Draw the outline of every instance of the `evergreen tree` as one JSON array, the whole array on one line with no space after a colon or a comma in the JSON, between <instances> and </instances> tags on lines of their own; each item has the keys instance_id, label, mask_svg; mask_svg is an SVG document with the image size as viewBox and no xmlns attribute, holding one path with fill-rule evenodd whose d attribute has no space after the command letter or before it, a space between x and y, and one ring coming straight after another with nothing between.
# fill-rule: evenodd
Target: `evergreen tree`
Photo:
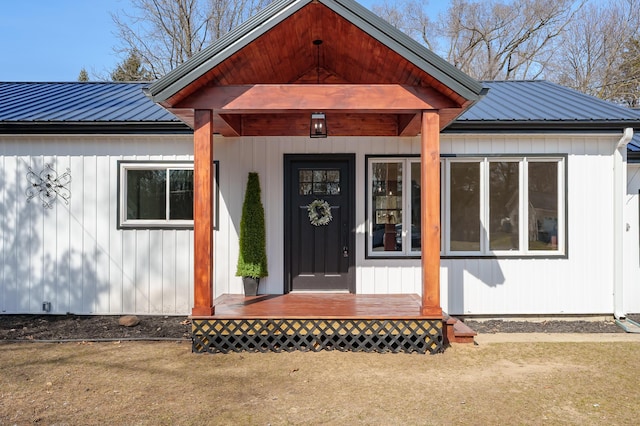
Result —
<instances>
[{"instance_id":1,"label":"evergreen tree","mask_svg":"<svg viewBox=\"0 0 640 426\"><path fill-rule=\"evenodd\" d=\"M261 191L259 177L256 172L249 172L245 196L243 205L240 225L239 246L239 253L236 276L259 278L268 276L266 249L266 235L264 209L261 199Z\"/></svg>"},{"instance_id":2,"label":"evergreen tree","mask_svg":"<svg viewBox=\"0 0 640 426\"><path fill-rule=\"evenodd\" d=\"M78 78L78 81L81 82L87 82L89 81L89 77L87 72L85 68L83 67L80 71Z\"/></svg>"},{"instance_id":3,"label":"evergreen tree","mask_svg":"<svg viewBox=\"0 0 640 426\"><path fill-rule=\"evenodd\" d=\"M116 67L116 68L111 74L112 81L149 81L153 79L153 77L149 71L141 64L141 60L139 55L136 51L132 51L126 59Z\"/></svg>"}]
</instances>

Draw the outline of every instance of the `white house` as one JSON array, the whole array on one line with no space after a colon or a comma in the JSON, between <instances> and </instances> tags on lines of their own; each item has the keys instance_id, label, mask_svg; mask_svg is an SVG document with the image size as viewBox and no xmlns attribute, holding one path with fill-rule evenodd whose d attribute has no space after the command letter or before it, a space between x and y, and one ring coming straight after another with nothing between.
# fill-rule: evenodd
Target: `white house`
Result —
<instances>
[{"instance_id":1,"label":"white house","mask_svg":"<svg viewBox=\"0 0 640 426\"><path fill-rule=\"evenodd\" d=\"M364 295L416 295L424 315L437 318L440 312L465 316L616 314L640 313L639 216L640 164L640 143L632 131L640 126L640 113L543 81L476 82L351 0L281 0L155 83L0 83L0 313L149 314L215 316L215 299L243 292L241 278L235 276L239 224L247 172L259 172L266 215L269 276L261 281L259 293L272 295L311 292ZM315 200L328 202L333 219L326 225L311 226L307 206ZM310 117L316 112L324 116L328 136L314 138Z\"/></svg>"}]
</instances>

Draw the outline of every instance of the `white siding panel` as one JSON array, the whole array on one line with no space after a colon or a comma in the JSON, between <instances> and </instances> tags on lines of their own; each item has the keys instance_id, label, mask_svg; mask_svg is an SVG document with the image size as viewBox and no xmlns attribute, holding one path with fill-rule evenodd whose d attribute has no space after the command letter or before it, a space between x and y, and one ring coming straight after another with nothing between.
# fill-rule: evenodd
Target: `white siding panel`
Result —
<instances>
[{"instance_id":1,"label":"white siding panel","mask_svg":"<svg viewBox=\"0 0 640 426\"><path fill-rule=\"evenodd\" d=\"M163 276L164 251L163 236L169 236L173 231L163 231L155 230L149 232L149 264L148 269L149 273L148 292L148 296L149 304L148 311L153 314L159 314L163 312L165 299L165 292Z\"/></svg>"},{"instance_id":2,"label":"white siding panel","mask_svg":"<svg viewBox=\"0 0 640 426\"><path fill-rule=\"evenodd\" d=\"M54 313L86 313L189 314L193 298L193 232L189 230L117 230L117 159L192 159L192 140L190 136L47 137L41 140L36 137L2 136L0 207L5 218L0 241L2 312L21 313L39 311L44 297L54 297ZM564 259L442 259L441 264L441 294L443 307L451 314L484 315L518 314L601 313L612 312L612 154L617 137L586 135L442 135L441 153L478 155L530 153L567 154L568 180L568 257ZM346 152L356 154L356 292L361 293L420 293L420 259L365 259L365 155L420 154L420 138L333 138L311 141L307 138L215 138L214 158L220 161L219 229L215 231L215 295L243 292L241 279L235 276L238 247L238 230L248 171L260 173L266 214L269 275L261 284L260 292L282 293L284 280L283 233L283 154ZM37 203L25 203L26 165L53 159L58 170L72 169L71 200L69 207L58 202L52 211L45 213ZM636 203L637 192L629 194L630 203Z\"/></svg>"},{"instance_id":3,"label":"white siding panel","mask_svg":"<svg viewBox=\"0 0 640 426\"><path fill-rule=\"evenodd\" d=\"M2 312L17 312L20 308L20 298L24 296L25 289L18 287L18 282L19 270L24 267L23 263L19 263L18 259L24 257L19 254L19 244L23 243L18 235L19 229L18 195L21 191L12 189L17 187L19 171L17 167L19 158L14 155L5 155L4 160L3 177L1 185L3 185L2 215L3 243L3 279L2 284L4 292L4 299L2 307Z\"/></svg>"},{"instance_id":4,"label":"white siding panel","mask_svg":"<svg viewBox=\"0 0 640 426\"><path fill-rule=\"evenodd\" d=\"M189 233L180 231L175 231L176 251L175 269L176 273L175 278L175 307L173 311L164 312L170 314L181 314L190 312L192 306L191 302L193 298L193 233Z\"/></svg>"},{"instance_id":5,"label":"white siding panel","mask_svg":"<svg viewBox=\"0 0 640 426\"><path fill-rule=\"evenodd\" d=\"M82 244L82 276L81 285L83 289L81 312L88 312L92 313L96 312L96 300L98 291L98 287L97 283L99 279L97 272L97 267L100 255L97 250L97 212L96 187L97 183L96 162L96 157L92 155L83 156L83 180L84 184L83 191L83 208L81 220Z\"/></svg>"},{"instance_id":6,"label":"white siding panel","mask_svg":"<svg viewBox=\"0 0 640 426\"><path fill-rule=\"evenodd\" d=\"M448 299L444 304L451 314L481 315L524 314L571 314L612 313L613 241L612 155L617 137L577 135L492 135L468 137L457 135L443 137L445 147L449 138L464 142L465 154L497 154L502 149L508 153L568 154L568 259L443 259L441 289ZM492 139L494 152L477 152L471 149L482 138ZM481 148L487 146L480 142Z\"/></svg>"},{"instance_id":7,"label":"white siding panel","mask_svg":"<svg viewBox=\"0 0 640 426\"><path fill-rule=\"evenodd\" d=\"M611 156L616 137L574 135L495 135L449 136L442 136L441 153L446 154L486 155L503 153L512 154L568 154L569 240L569 255L567 259L442 259L441 294L445 308L451 313L472 315L590 313L611 312L612 240L610 233L593 230L610 227L612 222L611 196L612 176ZM365 260L363 255L358 255L358 288L366 292L395 292L399 287L403 292L407 287L407 274L403 273L398 281L389 271L401 264L406 271L412 267L412 260ZM390 153L388 149L364 142L358 145L358 161L367 154ZM364 225L359 223L358 248L364 247ZM359 221L364 221L364 210L359 204L357 212ZM420 293L420 278L418 273L414 290ZM358 185L359 191L367 185L362 181ZM588 155L573 155L588 151ZM364 198L363 192L358 195L358 199ZM595 202L595 200L609 200L609 202Z\"/></svg>"},{"instance_id":8,"label":"white siding panel","mask_svg":"<svg viewBox=\"0 0 640 426\"><path fill-rule=\"evenodd\" d=\"M112 227L110 220L110 208L103 208L111 205L110 184L111 180L116 180L116 176L112 173L111 162L111 158L108 156L96 156L96 174L95 197L96 228L95 237L96 263L96 277L95 284L96 288L95 303L95 312L109 312L111 301L110 302L111 293L108 283L110 283L110 232Z\"/></svg>"},{"instance_id":9,"label":"white siding panel","mask_svg":"<svg viewBox=\"0 0 640 426\"><path fill-rule=\"evenodd\" d=\"M151 239L147 230L117 230L117 159L137 160L150 158L150 154L159 160L192 159L192 138L188 136L9 136L0 136L0 209L3 219L0 229L0 313L41 313L44 300L52 302L52 313L105 314L137 313L142 314L189 314L192 303L193 269L192 230L156 231ZM45 209L36 197L28 203L26 197L28 166L38 173L48 162L59 175L70 169L72 180L70 186L71 198L68 206L58 198L51 209Z\"/></svg>"},{"instance_id":10,"label":"white siding panel","mask_svg":"<svg viewBox=\"0 0 640 426\"><path fill-rule=\"evenodd\" d=\"M176 278L176 265L175 261L177 248L176 243L176 232L164 232L159 234L161 241L162 256L160 260L159 270L156 273L156 280L161 281L161 301L160 305L156 306L156 310L161 313L164 312L175 312L176 308L177 287Z\"/></svg>"},{"instance_id":11,"label":"white siding panel","mask_svg":"<svg viewBox=\"0 0 640 426\"><path fill-rule=\"evenodd\" d=\"M640 201L639 193L640 189L640 165L634 164L628 166L627 182L627 194L625 202L625 215L626 219L624 249L625 253L624 264L624 285L623 292L625 313L640 313L640 217L639 213Z\"/></svg>"}]
</instances>

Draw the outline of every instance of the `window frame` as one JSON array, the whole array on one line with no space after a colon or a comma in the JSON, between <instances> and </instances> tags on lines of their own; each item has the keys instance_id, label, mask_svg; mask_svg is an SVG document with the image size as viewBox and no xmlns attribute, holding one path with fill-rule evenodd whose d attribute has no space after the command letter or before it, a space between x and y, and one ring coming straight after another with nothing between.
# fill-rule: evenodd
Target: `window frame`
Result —
<instances>
[{"instance_id":1,"label":"window frame","mask_svg":"<svg viewBox=\"0 0 640 426\"><path fill-rule=\"evenodd\" d=\"M443 169L445 176L441 176L441 196L445 201L443 208L443 215L441 257L448 258L568 258L568 224L567 154L494 154L492 155L462 155L442 156L441 161L446 165ZM450 251L450 234L451 230L450 213L450 164L457 161L480 161L480 220L481 224L480 245L480 251ZM519 221L518 225L519 233L519 250L491 250L489 238L490 214L489 208L490 198L489 190L490 186L490 162L519 162ZM538 163L542 162L557 163L557 214L558 218L557 231L557 250L533 250L529 248L528 233L527 234L529 216L528 195L529 197L528 181L529 175L528 166L530 162Z\"/></svg>"},{"instance_id":2,"label":"window frame","mask_svg":"<svg viewBox=\"0 0 640 426\"><path fill-rule=\"evenodd\" d=\"M440 198L441 229L440 254L441 258L453 259L460 258L568 258L568 196L567 179L568 173L567 154L489 154L453 155L443 154L440 158ZM365 181L366 189L365 222L366 226L365 241L365 258L378 259L401 258L412 259L421 257L421 251L411 250L410 232L406 228L410 226L411 210L411 197L404 194L410 194L408 186L411 179L411 163L420 162L420 156L416 155L365 155L366 171ZM403 251L373 252L372 165L385 162L403 162L403 232ZM451 251L451 208L450 165L454 162L480 162L480 251ZM529 175L528 166L530 162L551 162L557 164L557 250L530 250L528 241L529 209L528 203L529 195ZM490 166L490 162L518 162L518 250L490 250L490 238Z\"/></svg>"},{"instance_id":3,"label":"window frame","mask_svg":"<svg viewBox=\"0 0 640 426\"><path fill-rule=\"evenodd\" d=\"M365 205L366 219L365 258L379 259L390 258L420 258L422 251L412 249L411 242L411 216L412 210L411 201L411 197L404 194L411 194L411 167L412 163L420 163L420 157L416 155L365 155L366 167L366 198ZM373 171L373 164L378 164L380 163L391 163L402 164L402 201L401 205L402 211L402 226L401 236L403 249L400 251L382 251L378 252L373 250L373 228L374 224L373 215L372 183Z\"/></svg>"},{"instance_id":4,"label":"window frame","mask_svg":"<svg viewBox=\"0 0 640 426\"><path fill-rule=\"evenodd\" d=\"M194 170L194 162L187 160L163 161L143 160L139 161L133 160L119 160L117 163L117 171L118 175L117 184L117 229L193 229L193 219L189 220L181 219L169 219L170 209L169 199L170 195L169 187L170 183L169 174L171 170ZM127 172L130 170L163 170L166 174L167 178L165 184L167 201L165 213L165 219L127 219ZM213 165L214 181L214 230L218 230L219 204L219 162L215 160Z\"/></svg>"}]
</instances>

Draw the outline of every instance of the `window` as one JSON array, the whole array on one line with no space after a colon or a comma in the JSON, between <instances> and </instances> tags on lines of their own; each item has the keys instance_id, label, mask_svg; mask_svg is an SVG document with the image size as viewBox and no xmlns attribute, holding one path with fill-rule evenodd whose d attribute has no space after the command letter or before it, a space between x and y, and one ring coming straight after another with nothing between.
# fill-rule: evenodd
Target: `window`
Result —
<instances>
[{"instance_id":1,"label":"window","mask_svg":"<svg viewBox=\"0 0 640 426\"><path fill-rule=\"evenodd\" d=\"M564 231L566 227L564 209L564 158L528 157L510 157L456 158L443 158L445 174L442 192L445 201L443 222L444 244L442 254L452 256L512 256L563 255L565 251Z\"/></svg>"},{"instance_id":2,"label":"window","mask_svg":"<svg viewBox=\"0 0 640 426\"><path fill-rule=\"evenodd\" d=\"M340 183L340 170L306 170L299 170L299 195L314 195L318 196L327 195L339 195L341 190Z\"/></svg>"},{"instance_id":3,"label":"window","mask_svg":"<svg viewBox=\"0 0 640 426\"><path fill-rule=\"evenodd\" d=\"M368 193L368 219L369 229L368 248L367 252L369 256L419 256L421 243L420 234L420 158L370 158L368 162L368 174L369 178Z\"/></svg>"},{"instance_id":4,"label":"window","mask_svg":"<svg viewBox=\"0 0 640 426\"><path fill-rule=\"evenodd\" d=\"M119 162L119 227L154 228L193 227L193 163L183 163Z\"/></svg>"},{"instance_id":5,"label":"window","mask_svg":"<svg viewBox=\"0 0 640 426\"><path fill-rule=\"evenodd\" d=\"M565 157L537 157L442 157L441 162L441 225L442 231L441 256L555 256L565 254ZM368 184L367 205L368 228L367 257L420 256L420 157L386 158L367 157Z\"/></svg>"}]
</instances>

